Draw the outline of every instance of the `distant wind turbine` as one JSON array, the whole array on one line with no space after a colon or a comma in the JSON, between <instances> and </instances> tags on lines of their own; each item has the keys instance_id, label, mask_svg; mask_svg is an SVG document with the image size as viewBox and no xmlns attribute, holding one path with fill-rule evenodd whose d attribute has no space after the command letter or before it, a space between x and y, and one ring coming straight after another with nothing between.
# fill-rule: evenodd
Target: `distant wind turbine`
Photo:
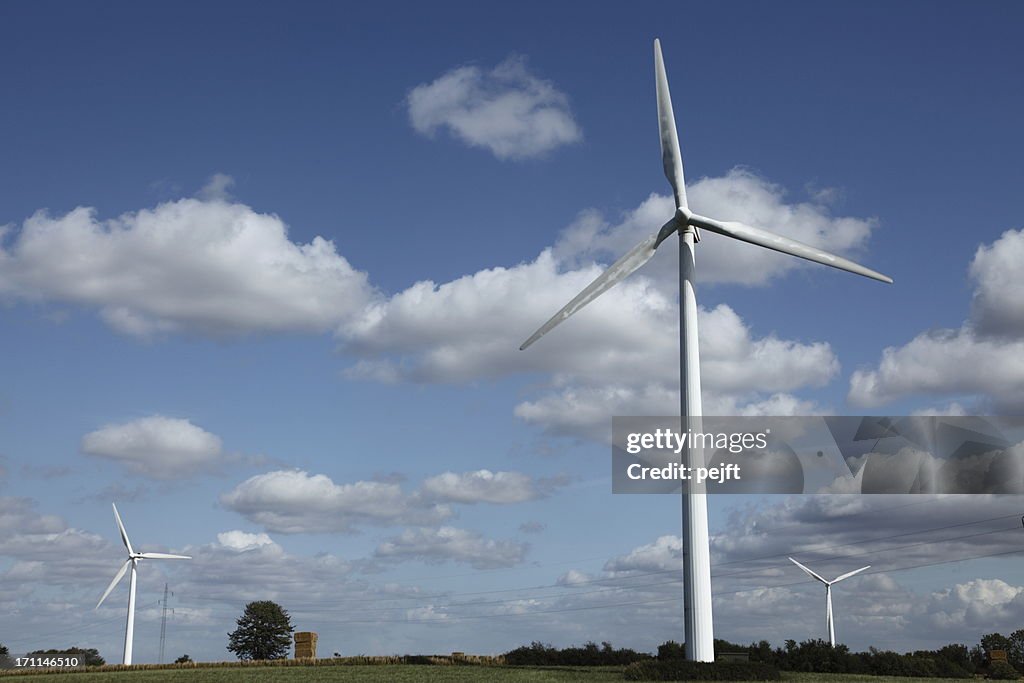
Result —
<instances>
[{"instance_id":1,"label":"distant wind turbine","mask_svg":"<svg viewBox=\"0 0 1024 683\"><path fill-rule=\"evenodd\" d=\"M123 663L127 665L132 663L132 657L136 587L136 579L137 565L139 561L149 559L193 559L189 556L153 552L141 553L136 553L133 549L115 504L112 504L115 519L120 533L121 539L127 550L128 557L107 588L94 609L98 609L119 582L130 567L131 571L130 576L129 597L124 646Z\"/></svg>"},{"instance_id":2,"label":"distant wind turbine","mask_svg":"<svg viewBox=\"0 0 1024 683\"><path fill-rule=\"evenodd\" d=\"M808 575L826 585L826 619L830 643L834 649L836 642L835 643L834 621L832 599L832 585L857 574L869 568L870 565L858 569L839 576L831 581L829 581L794 559L790 557L789 559Z\"/></svg>"},{"instance_id":3,"label":"distant wind turbine","mask_svg":"<svg viewBox=\"0 0 1024 683\"><path fill-rule=\"evenodd\" d=\"M733 222L721 221L694 213L688 207L683 169L671 99L659 39L654 41L656 88L662 157L665 174L672 188L676 206L675 214L659 231L643 240L612 265L533 334L520 348L524 349L649 261L661 243L676 232L680 235L679 248L681 415L686 421L681 430L700 431L702 414L699 365L694 247L700 239L698 228L888 283L893 281L889 277L841 257L760 228ZM714 654L707 507L704 485L690 480L683 482L682 536L685 643L687 659L709 662L714 660ZM693 468L704 466L703 451L688 444L681 453L682 465Z\"/></svg>"}]
</instances>

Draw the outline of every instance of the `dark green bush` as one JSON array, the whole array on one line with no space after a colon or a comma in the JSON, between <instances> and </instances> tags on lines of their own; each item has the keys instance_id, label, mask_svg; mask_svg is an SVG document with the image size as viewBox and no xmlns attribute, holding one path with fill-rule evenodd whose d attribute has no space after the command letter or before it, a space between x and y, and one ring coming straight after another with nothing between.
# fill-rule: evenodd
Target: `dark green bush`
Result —
<instances>
[{"instance_id":1,"label":"dark green bush","mask_svg":"<svg viewBox=\"0 0 1024 683\"><path fill-rule=\"evenodd\" d=\"M100 666L105 664L105 660L99 654L97 648L83 648L75 646L70 648L62 649L36 650L28 653L30 656L39 657L43 657L78 656L83 664L87 666Z\"/></svg>"},{"instance_id":2,"label":"dark green bush","mask_svg":"<svg viewBox=\"0 0 1024 683\"><path fill-rule=\"evenodd\" d=\"M512 665L585 666L620 666L651 658L649 654L637 652L629 648L616 649L606 641L599 646L591 641L580 647L576 646L560 649L534 640L530 645L517 648L504 654L506 663Z\"/></svg>"},{"instance_id":3,"label":"dark green bush","mask_svg":"<svg viewBox=\"0 0 1024 683\"><path fill-rule=\"evenodd\" d=\"M671 640L658 646L657 653L657 659L663 661L681 659L685 659L685 645Z\"/></svg>"},{"instance_id":4,"label":"dark green bush","mask_svg":"<svg viewBox=\"0 0 1024 683\"><path fill-rule=\"evenodd\" d=\"M990 665L987 678L995 680L1018 680L1021 676L1013 667L1006 662L1000 661L996 661Z\"/></svg>"},{"instance_id":5,"label":"dark green bush","mask_svg":"<svg viewBox=\"0 0 1024 683\"><path fill-rule=\"evenodd\" d=\"M755 662L720 662L712 663L696 662L678 659L669 660L652 660L639 662L629 665L624 672L624 680L637 681L677 681L690 680L745 681L759 681L780 680L779 670L769 665Z\"/></svg>"}]
</instances>

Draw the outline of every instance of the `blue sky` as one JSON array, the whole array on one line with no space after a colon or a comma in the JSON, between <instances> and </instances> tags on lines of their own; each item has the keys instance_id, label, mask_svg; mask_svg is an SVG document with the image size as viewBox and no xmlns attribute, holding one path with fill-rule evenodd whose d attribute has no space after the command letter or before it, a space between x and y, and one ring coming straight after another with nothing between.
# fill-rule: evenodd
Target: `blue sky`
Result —
<instances>
[{"instance_id":1,"label":"blue sky","mask_svg":"<svg viewBox=\"0 0 1024 683\"><path fill-rule=\"evenodd\" d=\"M697 252L708 412L901 413L923 410L1019 413L1024 375L1021 180L1020 6L1009 3L791 3L619 5L331 5L10 4L0 9L0 226L0 530L0 582L17 634L0 627L0 641L20 651L76 642L119 659L124 586L95 614L91 609L121 558L108 504L116 498L135 544L194 554L190 566L142 566L136 659L155 662L159 622L151 606L166 579L177 595L168 648L208 660L226 656L220 641L247 599L276 598L332 652L503 651L535 638L560 644L602 639L646 649L681 634L676 584L647 586L677 564L678 500L610 494L605 440L611 414L671 412L675 370L674 258L661 252L643 272L524 354L517 345L612 259L660 225L671 208L658 154L650 41L662 38L694 210L740 219L838 251L896 278L889 287L707 236ZM1017 542L1007 520L1020 501L773 499L712 500L713 561L726 567L798 547L838 572L854 559L829 560L828 545L869 540L876 572L837 598L839 638L854 646L924 647L1018 627L1024 610L1024 576L1013 556L895 572L900 566L1001 552ZM715 581L717 635L741 641L821 636L816 593L773 559ZM919 539L948 541L903 551L888 536L979 520L980 538L940 529Z\"/></svg>"}]
</instances>

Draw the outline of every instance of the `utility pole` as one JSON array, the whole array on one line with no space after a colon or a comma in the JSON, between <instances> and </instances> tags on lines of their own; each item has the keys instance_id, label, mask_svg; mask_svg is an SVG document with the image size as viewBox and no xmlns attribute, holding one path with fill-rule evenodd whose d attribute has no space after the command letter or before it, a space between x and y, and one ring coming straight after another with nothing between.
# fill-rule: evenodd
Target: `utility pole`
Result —
<instances>
[{"instance_id":1,"label":"utility pole","mask_svg":"<svg viewBox=\"0 0 1024 683\"><path fill-rule=\"evenodd\" d=\"M161 601L162 607L162 613L160 635L159 658L159 662L160 664L164 663L166 628L167 613L168 609L168 584L165 583L164 593ZM173 596L173 591L169 594Z\"/></svg>"}]
</instances>

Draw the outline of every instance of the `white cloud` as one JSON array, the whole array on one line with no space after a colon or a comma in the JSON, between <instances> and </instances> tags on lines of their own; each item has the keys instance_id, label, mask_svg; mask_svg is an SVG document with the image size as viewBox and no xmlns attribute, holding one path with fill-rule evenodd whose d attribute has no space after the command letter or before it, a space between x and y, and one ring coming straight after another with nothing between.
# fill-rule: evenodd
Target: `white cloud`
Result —
<instances>
[{"instance_id":1,"label":"white cloud","mask_svg":"<svg viewBox=\"0 0 1024 683\"><path fill-rule=\"evenodd\" d=\"M560 586L564 586L573 587L587 584L592 582L593 578L590 574L574 569L570 569L557 579L556 584Z\"/></svg>"},{"instance_id":2,"label":"white cloud","mask_svg":"<svg viewBox=\"0 0 1024 683\"><path fill-rule=\"evenodd\" d=\"M28 220L0 254L0 291L10 296L95 305L110 326L136 336L183 332L217 335L227 333L334 330L353 361L346 374L378 381L460 382L519 373L542 373L550 378L549 386L519 404L516 413L552 432L593 435L610 413L662 413L676 403L676 250L660 253L642 272L612 290L528 353L515 350L520 341L603 270L594 260L608 261L659 226L672 211L670 198L654 195L614 223L591 211L584 214L532 262L482 270L446 283L420 282L386 299L322 237L304 246L291 242L281 219L224 199L229 177L217 175L201 194L206 200L184 199L102 222L88 209L78 209L57 219L40 212ZM802 388L824 385L839 370L829 344L756 335L732 308L721 306L700 312L706 411L723 413L814 412L820 408L793 395ZM779 187L738 168L720 178L703 178L690 187L694 206L709 214L755 222L839 252L863 248L873 222L833 216L821 201L788 202ZM706 281L760 284L806 264L709 234L700 246L701 272Z\"/></svg>"},{"instance_id":3,"label":"white cloud","mask_svg":"<svg viewBox=\"0 0 1024 683\"><path fill-rule=\"evenodd\" d=\"M219 437L193 424L188 420L155 415L120 424L111 424L83 436L81 446L83 453L113 460L126 467L130 472L157 479L171 479L185 477L215 467L222 459L222 445Z\"/></svg>"},{"instance_id":4,"label":"white cloud","mask_svg":"<svg viewBox=\"0 0 1024 683\"><path fill-rule=\"evenodd\" d=\"M198 194L199 198L210 201L216 200L227 201L231 199L228 189L234 185L234 179L229 175L221 173L215 173L201 189Z\"/></svg>"},{"instance_id":5,"label":"white cloud","mask_svg":"<svg viewBox=\"0 0 1024 683\"><path fill-rule=\"evenodd\" d=\"M977 396L991 405L978 407L1011 413L1024 406L1024 396L1020 391L1024 378L1024 340L1009 341L981 338L970 328L966 326L957 330L939 330L922 333L904 346L886 348L877 367L871 370L858 370L851 377L849 398L855 405L869 407L878 406L905 396L918 395L943 396Z\"/></svg>"},{"instance_id":6,"label":"white cloud","mask_svg":"<svg viewBox=\"0 0 1024 683\"><path fill-rule=\"evenodd\" d=\"M39 513L33 500L21 497L0 497L0 592L11 595L15 589L27 600L39 590L42 594L57 589L80 586L102 575L116 571L117 555L110 555L110 545L101 536L69 526L61 517ZM5 560L10 560L10 564L4 569ZM45 582L39 583L41 577L45 577Z\"/></svg>"},{"instance_id":7,"label":"white cloud","mask_svg":"<svg viewBox=\"0 0 1024 683\"><path fill-rule=\"evenodd\" d=\"M518 472L495 472L483 469L464 473L447 472L426 478L418 489L406 492L395 478L339 484L324 475L295 470L275 471L251 477L220 497L223 505L271 531L281 533L352 532L361 524L384 525L424 525L439 524L454 514L449 504L516 504L546 496L568 482L566 477L537 478ZM233 531L220 540L223 545L254 542L269 537Z\"/></svg>"},{"instance_id":8,"label":"white cloud","mask_svg":"<svg viewBox=\"0 0 1024 683\"><path fill-rule=\"evenodd\" d=\"M515 350L522 340L604 270L594 259L612 260L659 226L672 213L671 198L653 195L613 225L594 212L586 212L534 260L514 266L485 269L446 283L419 282L387 299L373 302L361 315L337 330L346 351L356 357L347 375L377 381L460 382L519 373L543 373L552 378L547 388L517 405L516 414L552 432L591 436L604 431L610 414L663 414L678 403L677 253L673 248L657 255L643 270L608 292L526 353ZM699 312L705 411L725 414L818 412L821 408L793 394L803 388L823 386L837 374L840 366L829 344L756 335L733 308L722 305ZM706 213L749 221L839 252L862 249L874 224L869 220L831 217L828 207L816 202L788 203L779 187L738 168L723 177L698 180L692 188L693 203ZM807 264L709 234L701 243L699 272L710 281L761 284Z\"/></svg>"},{"instance_id":9,"label":"white cloud","mask_svg":"<svg viewBox=\"0 0 1024 683\"><path fill-rule=\"evenodd\" d=\"M722 176L701 178L688 185L687 192L691 208L698 213L724 220L733 220L764 228L835 253L853 255L863 251L876 224L876 220L832 215L829 205L818 197L807 201L789 201L784 188L742 167L735 167ZM555 247L556 255L569 264L617 258L649 234L657 232L665 221L675 213L672 196L653 193L634 210L625 212L618 222L610 221L596 211L585 211L560 237ZM754 286L765 285L794 270L822 271L822 266L705 231L697 250L697 276L700 283L733 283ZM644 271L666 294L677 290L678 249L666 249L673 254L668 258L661 253L644 267ZM817 277L847 277L826 269Z\"/></svg>"},{"instance_id":10,"label":"white cloud","mask_svg":"<svg viewBox=\"0 0 1024 683\"><path fill-rule=\"evenodd\" d=\"M465 66L451 70L432 82L416 86L408 96L409 117L414 129L421 134L432 135L442 128L468 145L487 149L500 159L521 159L540 156L557 147L582 140L582 133L571 112L567 96L551 84L529 73L524 59L511 57L489 71L473 66Z\"/></svg>"},{"instance_id":11,"label":"white cloud","mask_svg":"<svg viewBox=\"0 0 1024 683\"><path fill-rule=\"evenodd\" d=\"M1017 293L1024 290L1024 270L1018 266L1024 254L1024 230L1006 232L992 244L979 247L969 267L975 287L970 316L959 329L930 330L922 333L903 346L886 348L878 365L872 369L861 369L852 374L848 399L856 405L870 407L878 406L906 396L924 395L955 398L958 409L970 408L977 412L983 411L1012 414L1024 409L1024 395L1020 390L1024 377L1024 307Z\"/></svg>"},{"instance_id":12,"label":"white cloud","mask_svg":"<svg viewBox=\"0 0 1024 683\"><path fill-rule=\"evenodd\" d=\"M982 245L978 248L969 268L970 275L976 284L971 311L971 321L979 334L987 336L1013 336L1020 338L1024 333L1024 298L1020 294L1024 285L1024 275L1020 266L1024 261L1024 230L1007 230L992 245Z\"/></svg>"},{"instance_id":13,"label":"white cloud","mask_svg":"<svg viewBox=\"0 0 1024 683\"><path fill-rule=\"evenodd\" d=\"M478 532L446 526L435 529L421 528L406 530L399 535L386 540L376 548L375 557L382 560L402 560L415 559L430 563L438 563L449 561L468 564L477 569L488 569L513 566L523 561L529 544L506 540L502 541L485 538Z\"/></svg>"},{"instance_id":14,"label":"white cloud","mask_svg":"<svg viewBox=\"0 0 1024 683\"><path fill-rule=\"evenodd\" d=\"M266 546L275 546L281 548L265 533L252 533L239 530L231 530L217 534L217 540L220 545L240 552Z\"/></svg>"},{"instance_id":15,"label":"white cloud","mask_svg":"<svg viewBox=\"0 0 1024 683\"><path fill-rule=\"evenodd\" d=\"M519 472L493 472L486 469L461 474L446 472L426 479L422 485L422 493L429 498L449 502L469 504L480 503L508 504L528 501L547 495L554 486L565 483L564 480L537 480L530 476Z\"/></svg>"},{"instance_id":16,"label":"white cloud","mask_svg":"<svg viewBox=\"0 0 1024 683\"><path fill-rule=\"evenodd\" d=\"M928 618L932 625L940 629L961 632L967 630L987 633L1002 630L1008 632L1017 628L1024 615L1024 587L1013 586L1000 579L990 579L978 578L932 594L927 606Z\"/></svg>"},{"instance_id":17,"label":"white cloud","mask_svg":"<svg viewBox=\"0 0 1024 683\"><path fill-rule=\"evenodd\" d=\"M657 415L678 410L678 371L677 323L662 321L659 329L648 332L659 340L647 340L631 350L624 344L617 349L613 341L599 334L587 340L552 340L551 345L567 346L566 351L576 351L556 377L556 389L535 400L523 401L515 407L516 415L553 433L591 436L606 433L610 415L633 414ZM786 392L825 384L839 371L839 363L828 344L820 342L805 344L773 336L754 338L736 312L724 304L712 309L698 309L698 329L702 352L701 373L704 407L706 414L810 414L819 410L813 403L799 399ZM599 359L607 352L604 369Z\"/></svg>"},{"instance_id":18,"label":"white cloud","mask_svg":"<svg viewBox=\"0 0 1024 683\"><path fill-rule=\"evenodd\" d=\"M0 294L22 300L70 303L97 308L108 325L126 334L145 337L174 331L213 335L291 331L319 332L329 330L360 309L374 296L365 274L352 268L330 241L318 236L306 245L289 241L287 225L275 215L257 213L247 206L222 199L227 183L217 176L203 199L183 199L101 221L93 208L80 207L56 218L41 210L25 221L13 237L0 235Z\"/></svg>"},{"instance_id":19,"label":"white cloud","mask_svg":"<svg viewBox=\"0 0 1024 683\"><path fill-rule=\"evenodd\" d=\"M604 570L612 573L637 571L644 572L656 572L674 569L681 566L682 548L681 540L678 536L667 535L657 538L654 542L636 548L626 555L613 558L605 564Z\"/></svg>"},{"instance_id":20,"label":"white cloud","mask_svg":"<svg viewBox=\"0 0 1024 683\"><path fill-rule=\"evenodd\" d=\"M451 516L449 507L424 500L421 496L405 494L399 484L373 481L360 481L350 484L337 484L325 475L296 470L271 472L251 477L220 497L221 504L273 532L284 533L353 532L355 525L364 523L389 525L411 523L437 523Z\"/></svg>"}]
</instances>

